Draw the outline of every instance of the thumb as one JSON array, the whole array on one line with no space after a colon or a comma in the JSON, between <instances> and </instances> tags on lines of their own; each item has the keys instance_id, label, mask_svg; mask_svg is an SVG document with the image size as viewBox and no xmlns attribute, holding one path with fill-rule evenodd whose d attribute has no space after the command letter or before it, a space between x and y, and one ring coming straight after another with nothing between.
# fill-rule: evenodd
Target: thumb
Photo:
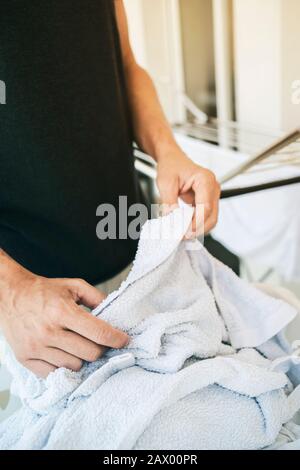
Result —
<instances>
[{"instance_id":1,"label":"thumb","mask_svg":"<svg viewBox=\"0 0 300 470\"><path fill-rule=\"evenodd\" d=\"M171 212L178 207L178 203L179 185L178 178L168 178L159 184L159 190L161 198L161 205L162 213L165 215Z\"/></svg>"},{"instance_id":2,"label":"thumb","mask_svg":"<svg viewBox=\"0 0 300 470\"><path fill-rule=\"evenodd\" d=\"M105 294L100 291L83 280L79 279L72 279L68 281L69 287L75 301L85 306L90 308L94 308L98 306L104 299L106 297Z\"/></svg>"}]
</instances>

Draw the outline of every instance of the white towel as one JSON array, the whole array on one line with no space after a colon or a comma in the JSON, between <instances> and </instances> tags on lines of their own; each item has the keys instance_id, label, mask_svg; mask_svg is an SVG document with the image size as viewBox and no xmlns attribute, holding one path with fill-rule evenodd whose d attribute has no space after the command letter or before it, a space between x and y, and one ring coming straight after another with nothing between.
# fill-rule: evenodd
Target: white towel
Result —
<instances>
[{"instance_id":1,"label":"white towel","mask_svg":"<svg viewBox=\"0 0 300 470\"><path fill-rule=\"evenodd\" d=\"M124 351L111 350L100 360L92 364L86 364L78 374L61 368L48 376L46 381L38 379L19 364L8 349L5 362L14 376L14 388L21 396L24 405L21 411L0 426L0 449L229 449L258 449L273 444L283 424L289 420L300 405L299 394L288 396L291 391L290 381L285 373L272 369L272 362L255 349L268 342L263 354L272 358L272 346L276 342L276 352L283 355L288 353L277 338L269 342L296 316L296 310L279 300L273 299L239 279L227 268L210 256L200 244L180 242L190 223L193 212L189 207L178 209L167 217L148 222L144 227L132 271L118 291L113 293L95 310L94 314L129 333L133 340ZM171 236L165 237L167 226L174 228Z\"/></svg>"}]
</instances>

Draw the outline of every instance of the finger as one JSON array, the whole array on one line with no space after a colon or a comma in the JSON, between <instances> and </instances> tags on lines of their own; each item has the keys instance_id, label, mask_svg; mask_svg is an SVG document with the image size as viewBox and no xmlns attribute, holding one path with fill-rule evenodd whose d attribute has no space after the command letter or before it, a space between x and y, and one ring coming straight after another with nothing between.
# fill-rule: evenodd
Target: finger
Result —
<instances>
[{"instance_id":1,"label":"finger","mask_svg":"<svg viewBox=\"0 0 300 470\"><path fill-rule=\"evenodd\" d=\"M74 356L59 349L51 347L47 347L41 354L41 359L59 368L62 367L75 371L79 371L82 366L82 361L78 358Z\"/></svg>"},{"instance_id":2,"label":"finger","mask_svg":"<svg viewBox=\"0 0 300 470\"><path fill-rule=\"evenodd\" d=\"M188 240L194 239L204 235L205 231L205 205L203 204L197 204L195 208L194 216L190 225L184 238Z\"/></svg>"},{"instance_id":3,"label":"finger","mask_svg":"<svg viewBox=\"0 0 300 470\"><path fill-rule=\"evenodd\" d=\"M209 179L203 178L203 174L198 174L192 176L185 184L181 190L184 195L183 198L187 195L188 197L192 190L194 194L194 199L195 213L190 227L185 237L186 239L190 239L198 237L211 230L217 221L220 192L220 186L212 174Z\"/></svg>"},{"instance_id":4,"label":"finger","mask_svg":"<svg viewBox=\"0 0 300 470\"><path fill-rule=\"evenodd\" d=\"M116 329L109 324L85 311L81 308L75 305L71 313L65 316L65 323L64 327L82 336L99 345L105 346L117 349L120 349L124 347L128 344L129 338L127 334L121 331Z\"/></svg>"},{"instance_id":5,"label":"finger","mask_svg":"<svg viewBox=\"0 0 300 470\"><path fill-rule=\"evenodd\" d=\"M51 346L61 349L68 353L85 361L89 362L93 362L99 359L105 352L106 348L95 343L77 334L70 331L61 330L61 331L57 333L52 341Z\"/></svg>"},{"instance_id":6,"label":"finger","mask_svg":"<svg viewBox=\"0 0 300 470\"><path fill-rule=\"evenodd\" d=\"M220 194L220 186L218 185L216 189L216 195L213 206L213 210L212 210L210 215L206 220L205 218L205 223L204 230L205 234L209 233L217 224L219 215L219 204L220 198L219 200Z\"/></svg>"},{"instance_id":7,"label":"finger","mask_svg":"<svg viewBox=\"0 0 300 470\"><path fill-rule=\"evenodd\" d=\"M210 203L206 203L202 204L197 204L196 206L195 213L193 221L193 228L197 236L203 235L205 233L206 225L207 221L211 219L215 211L214 206L214 204Z\"/></svg>"},{"instance_id":8,"label":"finger","mask_svg":"<svg viewBox=\"0 0 300 470\"><path fill-rule=\"evenodd\" d=\"M195 224L196 222L196 230L198 230L200 225L204 225L204 222L210 218L214 213L218 204L218 195L216 191L216 186L212 187L206 184L202 184L197 181L194 186L195 197L196 215Z\"/></svg>"},{"instance_id":9,"label":"finger","mask_svg":"<svg viewBox=\"0 0 300 470\"><path fill-rule=\"evenodd\" d=\"M200 237L207 233L216 225L218 217L218 199L216 198L212 203L196 203L195 208L195 212L192 221L184 238L187 240L189 240ZM197 195L198 202L202 199L202 196Z\"/></svg>"},{"instance_id":10,"label":"finger","mask_svg":"<svg viewBox=\"0 0 300 470\"><path fill-rule=\"evenodd\" d=\"M204 223L197 225L195 217L195 215L184 237L184 240L192 240L199 237L204 235Z\"/></svg>"},{"instance_id":11,"label":"finger","mask_svg":"<svg viewBox=\"0 0 300 470\"><path fill-rule=\"evenodd\" d=\"M191 190L195 191L194 190L193 186L194 187L196 180L200 179L202 180L201 176L199 175L192 175L184 184L181 188L180 192L183 194L187 193Z\"/></svg>"},{"instance_id":12,"label":"finger","mask_svg":"<svg viewBox=\"0 0 300 470\"><path fill-rule=\"evenodd\" d=\"M213 175L208 179L201 174L196 174L191 177L180 190L183 195L189 192L193 191L194 195L194 205L200 204L204 204L211 205L219 198L219 186Z\"/></svg>"},{"instance_id":13,"label":"finger","mask_svg":"<svg viewBox=\"0 0 300 470\"><path fill-rule=\"evenodd\" d=\"M159 190L161 198L161 203L162 213L165 215L169 213L178 207L179 182L177 177L175 178L166 179L161 183L159 185Z\"/></svg>"},{"instance_id":14,"label":"finger","mask_svg":"<svg viewBox=\"0 0 300 470\"><path fill-rule=\"evenodd\" d=\"M79 279L67 279L67 284L73 296L74 300L78 303L80 303L85 306L91 308L95 308L104 300L105 296L103 293L83 280Z\"/></svg>"},{"instance_id":15,"label":"finger","mask_svg":"<svg viewBox=\"0 0 300 470\"><path fill-rule=\"evenodd\" d=\"M193 218L186 233L184 238L185 240L189 240L197 238L203 235L204 235L205 229L205 218L206 210L205 212L206 205L204 204L196 204L194 212Z\"/></svg>"},{"instance_id":16,"label":"finger","mask_svg":"<svg viewBox=\"0 0 300 470\"><path fill-rule=\"evenodd\" d=\"M218 219L218 206L217 204L211 215L208 219L205 220L204 233L207 234L216 226Z\"/></svg>"},{"instance_id":17,"label":"finger","mask_svg":"<svg viewBox=\"0 0 300 470\"><path fill-rule=\"evenodd\" d=\"M43 361L39 360L29 360L24 363L24 366L32 372L37 376L42 378L46 378L50 373L55 371L56 367L53 365Z\"/></svg>"}]
</instances>

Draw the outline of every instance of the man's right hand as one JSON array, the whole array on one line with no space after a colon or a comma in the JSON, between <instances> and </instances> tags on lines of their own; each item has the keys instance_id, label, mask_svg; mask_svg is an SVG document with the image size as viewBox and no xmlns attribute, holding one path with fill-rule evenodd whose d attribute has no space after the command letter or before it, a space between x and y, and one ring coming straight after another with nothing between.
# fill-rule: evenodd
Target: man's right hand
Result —
<instances>
[{"instance_id":1,"label":"man's right hand","mask_svg":"<svg viewBox=\"0 0 300 470\"><path fill-rule=\"evenodd\" d=\"M114 328L109 324L85 311L80 305L94 308L104 299L104 295L84 281L79 279L50 279L34 275L10 260L15 268L9 270L5 280L1 277L0 296L0 327L3 331L6 339L12 348L18 360L27 368L40 377L44 377L59 367L65 367L75 371L80 370L83 360L90 362L97 360L103 353L106 347L119 349L127 345L129 338L125 333Z\"/></svg>"}]
</instances>

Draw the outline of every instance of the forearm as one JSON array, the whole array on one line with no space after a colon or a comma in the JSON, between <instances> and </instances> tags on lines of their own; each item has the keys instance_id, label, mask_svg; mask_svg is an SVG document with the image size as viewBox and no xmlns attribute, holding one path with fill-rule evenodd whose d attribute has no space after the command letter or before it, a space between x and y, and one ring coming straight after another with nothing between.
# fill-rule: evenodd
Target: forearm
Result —
<instances>
[{"instance_id":1,"label":"forearm","mask_svg":"<svg viewBox=\"0 0 300 470\"><path fill-rule=\"evenodd\" d=\"M162 203L172 206L178 202L179 196L187 203L195 206L199 204L205 207L205 224L204 229L207 233L216 223L217 218L220 189L215 177L210 171L195 164L180 148L177 144L161 107L152 81L147 73L137 65L130 43L127 20L123 0L115 0L115 8L127 85L127 87L136 142L148 153L154 157L158 163L157 174L157 183ZM193 220L193 234L203 231L203 221L196 211Z\"/></svg>"},{"instance_id":2,"label":"forearm","mask_svg":"<svg viewBox=\"0 0 300 470\"><path fill-rule=\"evenodd\" d=\"M3 288L7 288L9 284L22 276L26 275L30 276L32 274L15 261L7 254L0 247L0 296Z\"/></svg>"},{"instance_id":3,"label":"forearm","mask_svg":"<svg viewBox=\"0 0 300 470\"><path fill-rule=\"evenodd\" d=\"M153 83L147 72L135 63L132 63L126 70L127 87L133 122L135 140L141 148L152 156L158 161L166 155L176 152L182 152L176 142L173 136L172 131L168 123L161 106Z\"/></svg>"},{"instance_id":4,"label":"forearm","mask_svg":"<svg viewBox=\"0 0 300 470\"><path fill-rule=\"evenodd\" d=\"M22 283L22 279L28 278L26 277L27 271L21 265L16 262L0 248L0 331L4 327L4 323L8 320L10 313L12 310L13 296L13 292L17 289L21 287Z\"/></svg>"}]
</instances>

